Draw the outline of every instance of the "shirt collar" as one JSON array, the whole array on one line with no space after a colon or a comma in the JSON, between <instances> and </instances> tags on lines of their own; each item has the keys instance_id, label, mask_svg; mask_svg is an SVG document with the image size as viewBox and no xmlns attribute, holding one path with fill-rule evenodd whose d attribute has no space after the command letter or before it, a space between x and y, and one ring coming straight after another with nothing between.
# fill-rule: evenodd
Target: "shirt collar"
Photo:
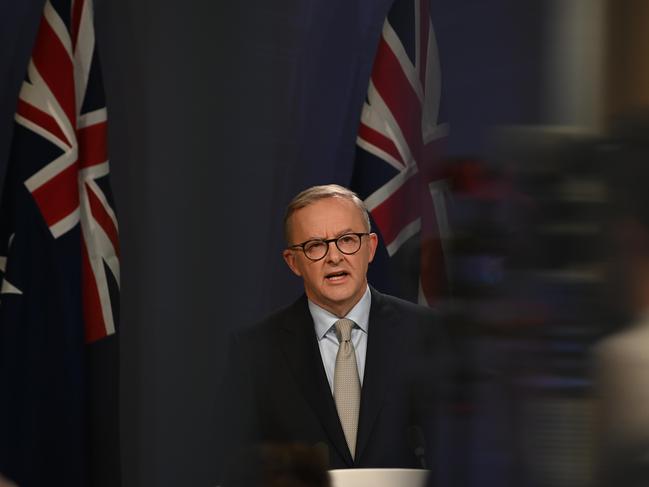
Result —
<instances>
[{"instance_id":1,"label":"shirt collar","mask_svg":"<svg viewBox=\"0 0 649 487\"><path fill-rule=\"evenodd\" d=\"M309 309L312 316L318 340L322 339L335 323L340 318L321 307L310 300L308 300ZM369 316L371 301L371 295L369 285L364 294L358 302L349 312L345 317L355 322L358 327L366 333L368 333L369 323Z\"/></svg>"}]
</instances>

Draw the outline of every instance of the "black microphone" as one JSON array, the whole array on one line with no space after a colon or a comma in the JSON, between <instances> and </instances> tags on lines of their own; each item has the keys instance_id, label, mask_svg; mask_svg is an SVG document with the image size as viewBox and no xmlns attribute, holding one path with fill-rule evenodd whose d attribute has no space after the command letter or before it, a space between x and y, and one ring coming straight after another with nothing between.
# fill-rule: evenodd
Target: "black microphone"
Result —
<instances>
[{"instance_id":1,"label":"black microphone","mask_svg":"<svg viewBox=\"0 0 649 487\"><path fill-rule=\"evenodd\" d=\"M423 469L427 469L427 465L425 455L425 438L422 429L418 426L412 426L408 427L408 440L409 444Z\"/></svg>"}]
</instances>

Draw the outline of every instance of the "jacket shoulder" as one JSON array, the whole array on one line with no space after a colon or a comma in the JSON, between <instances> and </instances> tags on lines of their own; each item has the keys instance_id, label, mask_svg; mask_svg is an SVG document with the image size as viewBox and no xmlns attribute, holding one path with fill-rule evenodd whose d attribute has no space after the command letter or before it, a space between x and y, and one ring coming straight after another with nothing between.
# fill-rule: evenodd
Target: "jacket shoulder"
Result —
<instances>
[{"instance_id":1,"label":"jacket shoulder","mask_svg":"<svg viewBox=\"0 0 649 487\"><path fill-rule=\"evenodd\" d=\"M390 311L395 311L402 314L406 314L426 321L437 321L439 317L437 312L429 307L417 304L392 295L380 293L371 287L373 303L374 301L379 309Z\"/></svg>"},{"instance_id":2,"label":"jacket shoulder","mask_svg":"<svg viewBox=\"0 0 649 487\"><path fill-rule=\"evenodd\" d=\"M280 329L287 328L301 324L310 317L306 296L302 295L297 300L290 304L274 311L255 323L236 330L233 334L237 339L252 340L266 338L270 335L277 333Z\"/></svg>"}]
</instances>

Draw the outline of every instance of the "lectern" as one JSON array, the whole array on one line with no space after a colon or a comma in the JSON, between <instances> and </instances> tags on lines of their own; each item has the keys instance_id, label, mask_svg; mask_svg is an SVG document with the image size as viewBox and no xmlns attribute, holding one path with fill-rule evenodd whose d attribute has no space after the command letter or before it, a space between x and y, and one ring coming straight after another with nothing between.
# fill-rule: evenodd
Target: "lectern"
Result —
<instances>
[{"instance_id":1,"label":"lectern","mask_svg":"<svg viewBox=\"0 0 649 487\"><path fill-rule=\"evenodd\" d=\"M430 471L422 469L339 469L329 471L331 483L331 487L425 487L427 482Z\"/></svg>"}]
</instances>

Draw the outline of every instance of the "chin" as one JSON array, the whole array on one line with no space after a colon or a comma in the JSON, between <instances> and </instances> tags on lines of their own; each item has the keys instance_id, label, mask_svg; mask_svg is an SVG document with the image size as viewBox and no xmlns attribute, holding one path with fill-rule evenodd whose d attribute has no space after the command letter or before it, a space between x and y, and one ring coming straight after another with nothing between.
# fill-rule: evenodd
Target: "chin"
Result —
<instances>
[{"instance_id":1,"label":"chin","mask_svg":"<svg viewBox=\"0 0 649 487\"><path fill-rule=\"evenodd\" d=\"M330 293L325 295L325 299L330 303L335 306L344 306L353 301L355 297L355 294L350 292L346 292L344 293Z\"/></svg>"},{"instance_id":2,"label":"chin","mask_svg":"<svg viewBox=\"0 0 649 487\"><path fill-rule=\"evenodd\" d=\"M323 294L326 298L332 301L338 301L343 302L352 298L355 292L346 286L344 288L332 289L327 289Z\"/></svg>"}]
</instances>

